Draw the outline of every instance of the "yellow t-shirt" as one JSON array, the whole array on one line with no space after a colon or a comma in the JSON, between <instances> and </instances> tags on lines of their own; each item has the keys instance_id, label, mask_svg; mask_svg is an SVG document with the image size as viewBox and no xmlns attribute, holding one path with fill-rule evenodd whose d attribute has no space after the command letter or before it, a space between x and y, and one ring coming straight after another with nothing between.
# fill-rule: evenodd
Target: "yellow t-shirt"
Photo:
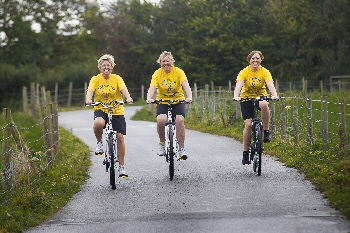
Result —
<instances>
[{"instance_id":1,"label":"yellow t-shirt","mask_svg":"<svg viewBox=\"0 0 350 233\"><path fill-rule=\"evenodd\" d=\"M240 80L244 82L240 97L245 98L255 98L261 96L267 96L266 83L268 81L273 80L270 71L265 68L261 66L260 66L258 71L254 72L252 70L250 65L240 71L237 77L237 80Z\"/></svg>"},{"instance_id":2,"label":"yellow t-shirt","mask_svg":"<svg viewBox=\"0 0 350 233\"><path fill-rule=\"evenodd\" d=\"M94 101L97 102L111 103L113 100L122 101L123 101L123 97L121 91L126 86L122 78L118 75L114 74L110 74L110 75L109 79L105 79L102 74L98 74L97 76L93 76L90 81L88 89L94 90L95 98L94 96ZM118 105L117 107L113 109L113 115L124 115L124 109L123 105ZM98 110L102 110L104 112L108 113L108 109L104 109L101 105L96 105L98 106L94 106L94 111Z\"/></svg>"},{"instance_id":3,"label":"yellow t-shirt","mask_svg":"<svg viewBox=\"0 0 350 233\"><path fill-rule=\"evenodd\" d=\"M187 78L183 70L177 67L172 67L172 69L170 73L165 73L164 68L160 68L153 73L150 86L153 86L157 88L157 94L156 98L157 100L161 99L166 100L185 100L185 96L184 91L182 88L182 84L181 83L187 80Z\"/></svg>"}]
</instances>

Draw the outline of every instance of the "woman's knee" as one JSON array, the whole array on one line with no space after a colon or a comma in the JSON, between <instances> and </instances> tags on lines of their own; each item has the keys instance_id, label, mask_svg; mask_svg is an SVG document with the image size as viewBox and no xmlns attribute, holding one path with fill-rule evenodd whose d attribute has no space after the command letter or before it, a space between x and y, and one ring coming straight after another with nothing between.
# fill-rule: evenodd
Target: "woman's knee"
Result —
<instances>
[{"instance_id":1,"label":"woman's knee","mask_svg":"<svg viewBox=\"0 0 350 233\"><path fill-rule=\"evenodd\" d=\"M177 115L175 121L177 125L184 125L184 117L181 115Z\"/></svg>"},{"instance_id":2,"label":"woman's knee","mask_svg":"<svg viewBox=\"0 0 350 233\"><path fill-rule=\"evenodd\" d=\"M249 120L245 120L245 129L247 130L251 130L252 128L252 124L251 119L247 119Z\"/></svg>"},{"instance_id":3,"label":"woman's knee","mask_svg":"<svg viewBox=\"0 0 350 233\"><path fill-rule=\"evenodd\" d=\"M123 143L124 143L124 135L120 133L117 133L117 136L118 142Z\"/></svg>"},{"instance_id":4,"label":"woman's knee","mask_svg":"<svg viewBox=\"0 0 350 233\"><path fill-rule=\"evenodd\" d=\"M158 124L165 124L167 121L167 115L163 114L161 114L157 116L157 120Z\"/></svg>"},{"instance_id":5,"label":"woman's knee","mask_svg":"<svg viewBox=\"0 0 350 233\"><path fill-rule=\"evenodd\" d=\"M105 122L103 118L96 118L94 122L94 128L103 128L105 126Z\"/></svg>"}]
</instances>

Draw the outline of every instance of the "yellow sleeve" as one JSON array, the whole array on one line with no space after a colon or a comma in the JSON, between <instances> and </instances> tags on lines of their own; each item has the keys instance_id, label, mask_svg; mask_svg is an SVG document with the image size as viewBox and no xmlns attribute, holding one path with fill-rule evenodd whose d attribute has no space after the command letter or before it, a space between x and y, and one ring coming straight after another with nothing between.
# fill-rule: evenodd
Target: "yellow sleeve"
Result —
<instances>
[{"instance_id":1,"label":"yellow sleeve","mask_svg":"<svg viewBox=\"0 0 350 233\"><path fill-rule=\"evenodd\" d=\"M94 90L95 91L97 87L98 83L97 85L97 76L93 76L90 80L89 84L88 89Z\"/></svg>"},{"instance_id":2,"label":"yellow sleeve","mask_svg":"<svg viewBox=\"0 0 350 233\"><path fill-rule=\"evenodd\" d=\"M159 80L160 73L160 69L156 70L152 76L152 77L151 81L150 86L154 86L154 87L158 88L159 84L158 80Z\"/></svg>"}]
</instances>

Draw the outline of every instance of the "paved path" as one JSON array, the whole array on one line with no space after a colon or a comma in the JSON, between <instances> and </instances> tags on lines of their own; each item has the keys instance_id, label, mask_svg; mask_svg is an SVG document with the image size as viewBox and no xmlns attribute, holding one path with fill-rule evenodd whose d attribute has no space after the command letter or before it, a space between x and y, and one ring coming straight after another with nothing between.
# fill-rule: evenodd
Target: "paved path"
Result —
<instances>
[{"instance_id":1,"label":"paved path","mask_svg":"<svg viewBox=\"0 0 350 233\"><path fill-rule=\"evenodd\" d=\"M189 160L176 163L175 180L170 181L168 175L168 166L163 157L155 156L158 142L155 123L129 120L138 107L126 107L127 127L126 143L127 147L126 161L129 178L117 180L117 190L111 190L108 181L108 175L102 165L102 157L91 154L92 164L90 171L90 179L63 209L39 227L31 229L27 232L48 232L53 233L76 232L93 233L102 232L143 233L166 232L171 233L182 232L201 233L242 232L246 233L317 232L323 233L350 232L350 222L336 211L328 206L326 201L303 176L294 169L288 168L270 156L264 157L262 176L256 176L250 167L241 166L241 143L230 138L187 130L186 150L189 154ZM92 130L93 113L91 109L71 112L60 113L59 118L60 125L70 130L94 150L95 140Z\"/></svg>"}]
</instances>

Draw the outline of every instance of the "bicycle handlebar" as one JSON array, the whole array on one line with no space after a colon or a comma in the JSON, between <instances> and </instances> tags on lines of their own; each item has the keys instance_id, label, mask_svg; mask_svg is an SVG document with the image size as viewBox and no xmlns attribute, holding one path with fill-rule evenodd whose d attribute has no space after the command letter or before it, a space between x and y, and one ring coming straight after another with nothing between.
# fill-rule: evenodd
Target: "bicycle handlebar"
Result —
<instances>
[{"instance_id":1,"label":"bicycle handlebar","mask_svg":"<svg viewBox=\"0 0 350 233\"><path fill-rule=\"evenodd\" d=\"M248 97L244 98L242 98L239 100L243 102L246 101L264 101L264 100L268 102L273 101L277 101L280 99L272 99L271 97L265 96L258 96L260 97L252 98ZM236 100L234 99L234 101L238 101Z\"/></svg>"},{"instance_id":2,"label":"bicycle handlebar","mask_svg":"<svg viewBox=\"0 0 350 233\"><path fill-rule=\"evenodd\" d=\"M113 108L119 105L124 105L124 102L122 101L113 100L113 101L109 103L111 104L112 102L112 105L106 104L108 103L100 102L92 102L91 105L85 104L87 106L94 106L101 105L105 108Z\"/></svg>"},{"instance_id":3,"label":"bicycle handlebar","mask_svg":"<svg viewBox=\"0 0 350 233\"><path fill-rule=\"evenodd\" d=\"M192 103L185 100L165 100L159 99L161 100L155 100L152 102L148 104L155 104L164 103L171 104L178 103L182 104L181 103L189 104Z\"/></svg>"}]
</instances>

